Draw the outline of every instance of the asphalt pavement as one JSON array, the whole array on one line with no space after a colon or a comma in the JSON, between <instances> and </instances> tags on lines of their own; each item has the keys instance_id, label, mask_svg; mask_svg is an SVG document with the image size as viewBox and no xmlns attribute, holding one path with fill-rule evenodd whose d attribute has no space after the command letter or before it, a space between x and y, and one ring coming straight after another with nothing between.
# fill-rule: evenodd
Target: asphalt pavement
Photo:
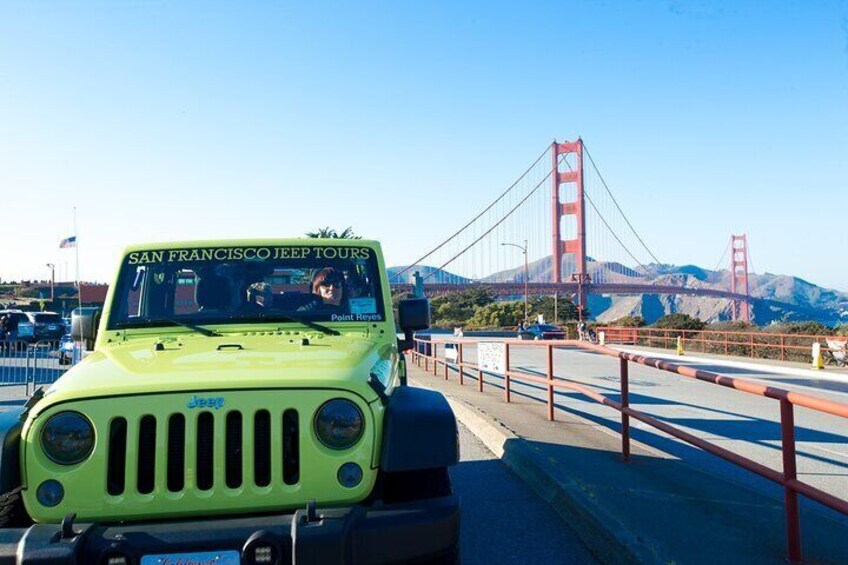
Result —
<instances>
[{"instance_id":1,"label":"asphalt pavement","mask_svg":"<svg viewBox=\"0 0 848 565\"><path fill-rule=\"evenodd\" d=\"M533 563L548 564L597 563L569 525L565 522L523 482L512 474L466 427L460 425L461 463L450 471L454 486L462 501L462 564L467 565L487 565Z\"/></svg>"}]
</instances>

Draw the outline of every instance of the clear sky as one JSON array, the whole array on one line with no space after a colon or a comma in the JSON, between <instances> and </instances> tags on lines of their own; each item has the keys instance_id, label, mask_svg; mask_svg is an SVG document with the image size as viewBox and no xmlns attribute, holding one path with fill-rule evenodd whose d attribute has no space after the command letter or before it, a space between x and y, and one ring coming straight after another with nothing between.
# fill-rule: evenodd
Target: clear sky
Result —
<instances>
[{"instance_id":1,"label":"clear sky","mask_svg":"<svg viewBox=\"0 0 848 565\"><path fill-rule=\"evenodd\" d=\"M47 261L73 270L73 253L58 251L58 241L72 233L72 207L77 206L82 279L108 280L123 244L176 239L297 236L321 226L348 227L383 242L390 264L404 264L462 223L510 183L552 139L584 138L621 204L648 243L664 261L714 267L731 232L748 232L755 270L796 275L822 285L848 290L846 213L848 208L848 8L844 2L675 1L435 2L12 2L0 0L0 279L48 278Z\"/></svg>"}]
</instances>

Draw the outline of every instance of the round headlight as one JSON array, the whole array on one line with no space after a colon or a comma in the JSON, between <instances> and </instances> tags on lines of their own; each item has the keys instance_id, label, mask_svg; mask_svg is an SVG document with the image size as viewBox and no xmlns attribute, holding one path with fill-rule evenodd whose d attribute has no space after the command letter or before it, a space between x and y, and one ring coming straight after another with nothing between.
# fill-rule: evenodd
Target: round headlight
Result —
<instances>
[{"instance_id":1,"label":"round headlight","mask_svg":"<svg viewBox=\"0 0 848 565\"><path fill-rule=\"evenodd\" d=\"M335 399L327 402L319 409L315 417L315 431L318 438L324 445L332 449L346 449L354 445L362 435L363 427L363 417L361 411L353 402L343 399Z\"/></svg>"},{"instance_id":2,"label":"round headlight","mask_svg":"<svg viewBox=\"0 0 848 565\"><path fill-rule=\"evenodd\" d=\"M73 465L86 459L90 454L94 445L94 428L87 418L76 412L62 412L53 416L47 421L42 430L41 437L42 448L47 457L56 463L64 465Z\"/></svg>"}]
</instances>

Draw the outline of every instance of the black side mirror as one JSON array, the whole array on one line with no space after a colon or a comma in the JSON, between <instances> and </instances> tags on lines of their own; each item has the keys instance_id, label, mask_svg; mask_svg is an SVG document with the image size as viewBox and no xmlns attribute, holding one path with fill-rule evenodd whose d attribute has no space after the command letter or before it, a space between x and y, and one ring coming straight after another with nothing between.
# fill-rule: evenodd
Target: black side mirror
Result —
<instances>
[{"instance_id":1,"label":"black side mirror","mask_svg":"<svg viewBox=\"0 0 848 565\"><path fill-rule=\"evenodd\" d=\"M430 326L430 309L429 300L425 298L410 298L401 300L398 304L398 323L402 332L404 333L404 339L400 344L400 348L404 351L412 348L413 344L413 331L428 329Z\"/></svg>"},{"instance_id":2,"label":"black side mirror","mask_svg":"<svg viewBox=\"0 0 848 565\"><path fill-rule=\"evenodd\" d=\"M79 312L73 312L71 318L71 336L74 341L81 341L85 342L86 350L92 349L96 337L100 319L101 310L97 308L90 309L86 308Z\"/></svg>"}]
</instances>

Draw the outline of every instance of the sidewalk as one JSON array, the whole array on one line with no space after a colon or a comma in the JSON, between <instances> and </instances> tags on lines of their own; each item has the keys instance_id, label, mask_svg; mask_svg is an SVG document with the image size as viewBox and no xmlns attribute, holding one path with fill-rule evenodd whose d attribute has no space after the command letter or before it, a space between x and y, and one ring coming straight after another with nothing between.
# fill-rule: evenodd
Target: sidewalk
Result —
<instances>
[{"instance_id":1,"label":"sidewalk","mask_svg":"<svg viewBox=\"0 0 848 565\"><path fill-rule=\"evenodd\" d=\"M545 405L513 393L511 404L504 404L501 390L486 383L486 392L478 393L476 380L467 374L465 386L460 387L455 370L446 382L440 367L438 378L409 363L410 384L438 389L448 397L458 418L570 524L599 560L606 563L782 563L787 560L782 490L774 485L774 498L701 471L655 449L633 442L631 462L621 461L619 436L603 427L558 410L555 423L547 421ZM805 563L848 563L847 526L814 509L809 501L802 501L802 545Z\"/></svg>"}]
</instances>

